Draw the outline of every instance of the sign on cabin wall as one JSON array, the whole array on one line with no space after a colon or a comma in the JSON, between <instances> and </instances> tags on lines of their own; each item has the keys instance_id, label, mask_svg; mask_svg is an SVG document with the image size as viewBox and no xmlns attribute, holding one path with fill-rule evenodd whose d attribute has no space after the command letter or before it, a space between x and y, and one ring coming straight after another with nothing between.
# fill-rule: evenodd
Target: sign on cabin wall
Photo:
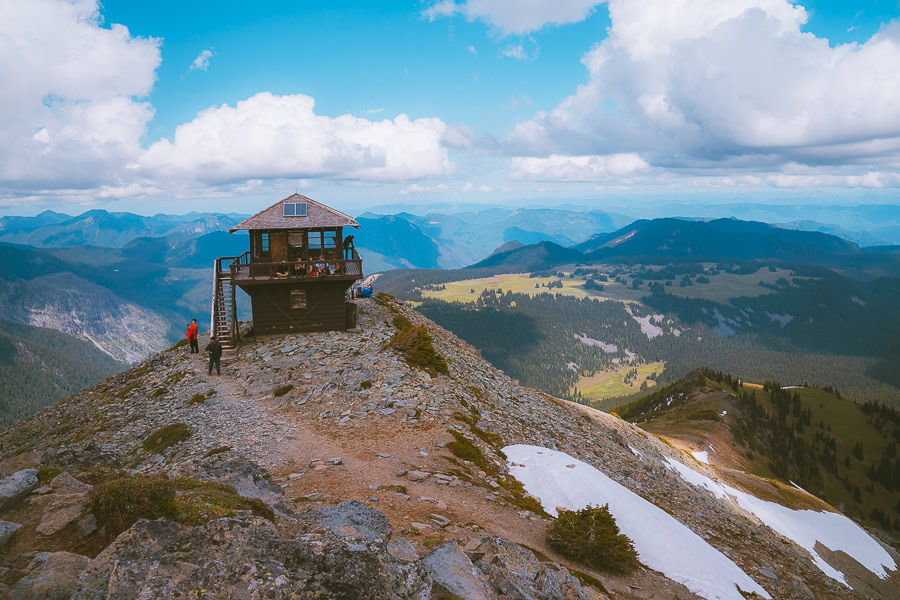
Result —
<instances>
[{"instance_id":1,"label":"sign on cabin wall","mask_svg":"<svg viewBox=\"0 0 900 600\"><path fill-rule=\"evenodd\" d=\"M290 293L290 309L307 309L307 294L305 290L293 289Z\"/></svg>"}]
</instances>

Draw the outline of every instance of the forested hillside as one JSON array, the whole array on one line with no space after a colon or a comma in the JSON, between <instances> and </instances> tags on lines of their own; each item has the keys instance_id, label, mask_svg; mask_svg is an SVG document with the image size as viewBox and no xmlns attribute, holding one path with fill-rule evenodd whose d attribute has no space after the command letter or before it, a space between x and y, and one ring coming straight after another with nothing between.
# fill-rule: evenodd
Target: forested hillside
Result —
<instances>
[{"instance_id":1,"label":"forested hillside","mask_svg":"<svg viewBox=\"0 0 900 600\"><path fill-rule=\"evenodd\" d=\"M4 321L0 321L0 426L5 426L30 415L60 399L76 392L124 369L126 365L114 361L91 344L54 330Z\"/></svg>"}]
</instances>

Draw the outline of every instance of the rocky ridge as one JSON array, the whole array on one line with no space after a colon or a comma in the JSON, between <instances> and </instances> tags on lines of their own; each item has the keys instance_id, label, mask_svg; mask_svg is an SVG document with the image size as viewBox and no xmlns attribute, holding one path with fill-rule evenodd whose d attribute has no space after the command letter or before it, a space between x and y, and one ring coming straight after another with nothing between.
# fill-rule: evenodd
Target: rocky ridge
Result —
<instances>
[{"instance_id":1,"label":"rocky ridge","mask_svg":"<svg viewBox=\"0 0 900 600\"><path fill-rule=\"evenodd\" d=\"M249 339L223 364L223 376L207 376L203 360L180 347L158 354L133 369L56 404L0 434L0 468L21 483L7 503L0 481L0 516L15 526L3 549L0 580L16 590L47 573L61 573L61 598L135 598L141 586L149 586L155 597L176 597L215 585L227 590L218 597L291 597L291 592L348 597L577 598L694 598L687 589L644 567L628 577L582 572L546 547L542 536L547 519L539 504L509 477L502 445L522 443L563 451L598 468L613 479L667 511L730 558L776 598L886 598L898 593L898 575L884 582L847 557L821 553L848 572L853 591L829 579L811 563L809 554L742 511L687 483L664 466L663 457L686 461L685 454L622 420L527 389L487 364L476 350L400 303L362 300L357 331ZM242 511L195 526L166 520L140 521L109 544L103 537L104 523L91 520L89 471L101 464L138 474L219 482L233 486L240 495L265 501L279 515L275 523ZM450 375L434 377L409 365L390 345L397 313L428 329L436 349L447 359ZM163 448L146 448L149 435L172 424L185 424L188 435ZM38 486L38 473L22 468L40 466L64 471L48 484ZM466 460L453 451L453 443L479 450ZM150 563L164 565L158 572L147 570ZM351 593L337 584L358 585ZM240 558L226 550L241 547Z\"/></svg>"}]
</instances>

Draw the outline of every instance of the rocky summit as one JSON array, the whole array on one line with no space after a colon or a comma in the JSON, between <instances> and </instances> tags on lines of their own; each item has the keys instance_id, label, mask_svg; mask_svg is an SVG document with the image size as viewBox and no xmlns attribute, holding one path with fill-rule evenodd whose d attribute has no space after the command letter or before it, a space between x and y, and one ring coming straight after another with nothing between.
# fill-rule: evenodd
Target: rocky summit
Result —
<instances>
[{"instance_id":1,"label":"rocky summit","mask_svg":"<svg viewBox=\"0 0 900 600\"><path fill-rule=\"evenodd\" d=\"M360 301L357 329L339 332L254 338L244 325L241 345L223 361L222 375L208 375L204 356L177 345L0 433L0 598L118 599L173 598L427 598L578 600L606 598L699 598L686 584L644 565L626 574L596 570L557 554L545 541L551 513L512 476L503 447L524 444L565 452L668 513L742 569L773 598L900 598L900 577L894 569L881 578L847 554L816 545L817 555L842 572L846 583L829 576L807 550L739 506L689 482L668 465L673 460L714 478L717 474L664 441L614 416L524 388L484 361L476 350L398 301L385 297ZM398 330L420 332L415 345L397 343ZM810 498L816 510L834 510Z\"/></svg>"}]
</instances>

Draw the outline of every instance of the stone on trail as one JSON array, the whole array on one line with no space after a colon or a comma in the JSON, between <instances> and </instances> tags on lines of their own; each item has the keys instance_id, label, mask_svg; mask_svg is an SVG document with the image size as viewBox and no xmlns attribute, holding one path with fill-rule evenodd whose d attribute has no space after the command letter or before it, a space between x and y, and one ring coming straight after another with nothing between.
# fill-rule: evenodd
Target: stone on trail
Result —
<instances>
[{"instance_id":1,"label":"stone on trail","mask_svg":"<svg viewBox=\"0 0 900 600\"><path fill-rule=\"evenodd\" d=\"M414 562L418 560L418 556L414 546L412 544L407 538L400 537L391 541L387 548L388 553L395 558L404 562Z\"/></svg>"}]
</instances>

